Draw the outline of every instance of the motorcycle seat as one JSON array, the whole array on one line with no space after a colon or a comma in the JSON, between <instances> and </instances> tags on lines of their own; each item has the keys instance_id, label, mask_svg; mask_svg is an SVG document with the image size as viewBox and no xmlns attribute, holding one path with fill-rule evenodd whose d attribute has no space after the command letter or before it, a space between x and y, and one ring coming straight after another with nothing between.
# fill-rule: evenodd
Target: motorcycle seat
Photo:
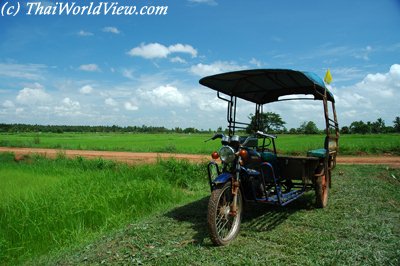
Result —
<instances>
[{"instance_id":1,"label":"motorcycle seat","mask_svg":"<svg viewBox=\"0 0 400 266\"><path fill-rule=\"evenodd\" d=\"M276 162L277 158L277 155L272 152L260 152L261 157L263 162Z\"/></svg>"},{"instance_id":2,"label":"motorcycle seat","mask_svg":"<svg viewBox=\"0 0 400 266\"><path fill-rule=\"evenodd\" d=\"M310 157L325 158L326 154L326 149L322 148L321 149L317 149L311 150L307 152L307 156Z\"/></svg>"}]
</instances>

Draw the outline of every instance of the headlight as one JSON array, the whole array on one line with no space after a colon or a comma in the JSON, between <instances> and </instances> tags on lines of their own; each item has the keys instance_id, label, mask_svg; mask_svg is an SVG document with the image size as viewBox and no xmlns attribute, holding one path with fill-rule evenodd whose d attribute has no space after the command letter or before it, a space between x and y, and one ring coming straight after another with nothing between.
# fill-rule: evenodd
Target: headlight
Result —
<instances>
[{"instance_id":1,"label":"headlight","mask_svg":"<svg viewBox=\"0 0 400 266\"><path fill-rule=\"evenodd\" d=\"M221 157L222 162L227 163L228 163L232 162L235 158L235 154L233 148L232 148L228 146L225 146L221 148L218 153L219 153L220 159Z\"/></svg>"}]
</instances>

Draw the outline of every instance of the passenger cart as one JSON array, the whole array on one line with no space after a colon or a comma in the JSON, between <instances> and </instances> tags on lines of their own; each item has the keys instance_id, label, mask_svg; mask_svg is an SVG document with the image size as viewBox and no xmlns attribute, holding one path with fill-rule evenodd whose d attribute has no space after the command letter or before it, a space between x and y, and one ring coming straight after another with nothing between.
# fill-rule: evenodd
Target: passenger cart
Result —
<instances>
[{"instance_id":1,"label":"passenger cart","mask_svg":"<svg viewBox=\"0 0 400 266\"><path fill-rule=\"evenodd\" d=\"M219 151L212 154L213 161L208 164L208 174L211 193L208 206L208 226L212 242L216 245L227 245L239 234L244 201L284 206L297 199L309 190L315 190L317 208L323 208L327 205L329 189L331 185L331 173L336 165L336 158L338 151L339 129L337 119L334 96L326 87L323 81L314 73L282 69L257 69L224 73L205 77L199 83L216 91L218 98L227 103L228 134L217 133L210 140L221 139L222 146ZM263 131L261 120L264 106L269 103L289 100L318 100L322 102L325 122L325 140L320 149L311 150L302 156L290 156L278 154L275 143L277 136ZM248 128L251 124L237 121L237 108L238 98L255 104L255 121L252 135L243 137L236 134ZM296 96L290 99L286 96Z\"/></svg>"}]
</instances>

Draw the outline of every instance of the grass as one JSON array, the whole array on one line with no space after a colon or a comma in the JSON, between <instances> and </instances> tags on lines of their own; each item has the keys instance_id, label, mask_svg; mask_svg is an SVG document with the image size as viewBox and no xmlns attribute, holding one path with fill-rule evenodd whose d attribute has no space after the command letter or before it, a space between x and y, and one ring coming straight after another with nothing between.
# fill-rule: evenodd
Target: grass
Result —
<instances>
[{"instance_id":1,"label":"grass","mask_svg":"<svg viewBox=\"0 0 400 266\"><path fill-rule=\"evenodd\" d=\"M389 154L400 155L400 134L380 134L362 135L356 134L354 135L342 135L340 139L340 154L362 155L363 154L383 154L387 153Z\"/></svg>"},{"instance_id":2,"label":"grass","mask_svg":"<svg viewBox=\"0 0 400 266\"><path fill-rule=\"evenodd\" d=\"M76 245L94 238L105 232L111 231L124 225L181 203L187 202L205 195L204 189L207 185L205 177L205 167L182 161L168 160L159 162L155 165L147 165L134 167L101 159L91 160L86 160L80 157L73 159L67 159L60 155L55 161L40 157L34 157L18 163L13 161L13 154L0 154L0 264L7 264L11 265L31 260L35 261L37 257L62 249L71 245Z\"/></svg>"},{"instance_id":3,"label":"grass","mask_svg":"<svg viewBox=\"0 0 400 266\"><path fill-rule=\"evenodd\" d=\"M309 192L305 196L286 207L280 208L263 205L247 205L240 235L229 247L215 248L208 237L206 222L208 186L205 176L205 166L175 160L161 161L155 165L131 166L103 160L67 159L61 155L55 160L33 157L18 163L14 162L12 154L0 154L0 264L37 264L62 265L97 264L192 265L247 265L266 263L275 264L336 265L398 265L400 256L400 212L400 169L393 169L382 166L338 166L334 173L329 205L326 209L314 209L314 192Z\"/></svg>"},{"instance_id":4,"label":"grass","mask_svg":"<svg viewBox=\"0 0 400 266\"><path fill-rule=\"evenodd\" d=\"M35 133L22 133L20 134L0 134L1 137L0 146L30 147L41 148L69 149L88 150L130 151L139 152L158 152L175 153L202 154L209 153L213 147L218 147L221 143L213 142L203 142L211 136L203 134L140 134L118 133L66 133L62 134L50 133L45 133L41 134Z\"/></svg>"},{"instance_id":5,"label":"grass","mask_svg":"<svg viewBox=\"0 0 400 266\"><path fill-rule=\"evenodd\" d=\"M203 142L210 137L210 134L144 134L110 133L66 133L62 134L50 133L31 133L9 134L2 133L0 136L0 146L44 148L69 149L96 150L147 152L183 153L192 154L208 154L214 150L217 150L221 145L219 141ZM341 155L379 154L390 153L388 154L400 155L400 139L399 134L382 134L360 135L342 135L339 143ZM277 147L280 152L291 154L304 154L308 150L322 148L324 140L324 135L279 135L276 141Z\"/></svg>"},{"instance_id":6,"label":"grass","mask_svg":"<svg viewBox=\"0 0 400 266\"><path fill-rule=\"evenodd\" d=\"M296 265L399 265L400 261L400 212L400 170L379 166L340 166L335 170L328 208L322 209L314 209L314 194L310 192L300 199L283 208L255 205L248 206L239 237L228 247L213 247L208 237L206 225L207 197L200 197L196 200L178 207L127 225L116 232L107 234L95 241L57 256L42 258L41 263L68 265L85 264L101 264L180 265L254 265L267 263L273 265L283 264Z\"/></svg>"}]
</instances>

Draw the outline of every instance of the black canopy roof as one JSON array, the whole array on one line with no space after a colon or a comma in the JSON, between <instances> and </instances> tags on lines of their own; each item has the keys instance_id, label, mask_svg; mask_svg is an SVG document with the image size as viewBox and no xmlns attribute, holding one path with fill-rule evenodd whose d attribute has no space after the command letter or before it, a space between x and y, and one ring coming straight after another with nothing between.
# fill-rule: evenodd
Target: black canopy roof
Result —
<instances>
[{"instance_id":1,"label":"black canopy roof","mask_svg":"<svg viewBox=\"0 0 400 266\"><path fill-rule=\"evenodd\" d=\"M280 96L297 94L313 95L315 100L322 100L326 90L327 94L327 100L334 102L334 97L325 86L324 82L315 74L310 72L304 72L286 69L256 69L252 70L247 70L223 73L202 78L199 82L203 85L230 96L235 96L248 101L259 104L264 104L277 101Z\"/></svg>"}]
</instances>

